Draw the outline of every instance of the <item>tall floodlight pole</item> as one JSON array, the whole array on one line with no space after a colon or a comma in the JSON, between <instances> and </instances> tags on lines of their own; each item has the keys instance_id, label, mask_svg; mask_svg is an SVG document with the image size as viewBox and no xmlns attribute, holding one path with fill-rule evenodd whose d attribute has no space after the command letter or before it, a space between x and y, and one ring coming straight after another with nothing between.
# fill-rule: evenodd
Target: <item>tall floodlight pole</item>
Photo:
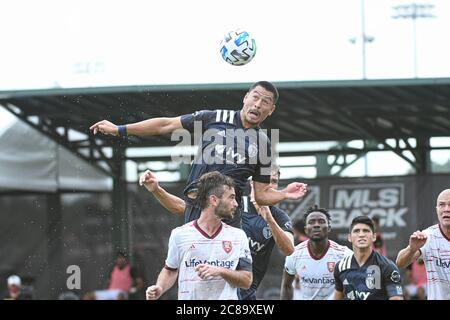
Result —
<instances>
[{"instance_id":1,"label":"tall floodlight pole","mask_svg":"<svg viewBox=\"0 0 450 320\"><path fill-rule=\"evenodd\" d=\"M417 19L422 18L436 18L431 12L435 5L429 4L424 4L412 3L410 4L394 6L393 8L397 13L391 17L397 19L412 19L413 25L413 56L414 72L414 76L416 79L418 74L417 55L418 57L417 50L417 46L416 23Z\"/></svg>"},{"instance_id":2,"label":"tall floodlight pole","mask_svg":"<svg viewBox=\"0 0 450 320\"><path fill-rule=\"evenodd\" d=\"M355 44L359 37L361 40L362 46L362 78L365 79L367 78L366 73L366 43L370 43L370 42L374 41L374 37L368 36L366 35L365 26L365 0L361 0L361 36L357 37L354 37L349 40L352 44Z\"/></svg>"}]
</instances>

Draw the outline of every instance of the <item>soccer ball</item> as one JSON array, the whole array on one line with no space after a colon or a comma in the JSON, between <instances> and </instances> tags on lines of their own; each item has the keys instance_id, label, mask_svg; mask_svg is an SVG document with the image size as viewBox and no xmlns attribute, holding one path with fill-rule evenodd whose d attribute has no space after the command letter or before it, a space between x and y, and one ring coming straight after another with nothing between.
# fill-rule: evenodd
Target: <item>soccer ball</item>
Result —
<instances>
[{"instance_id":1,"label":"soccer ball","mask_svg":"<svg viewBox=\"0 0 450 320\"><path fill-rule=\"evenodd\" d=\"M236 66L248 64L252 60L256 53L256 43L254 39L245 31L238 29L229 32L225 34L220 44L220 52L222 57L226 62Z\"/></svg>"}]
</instances>

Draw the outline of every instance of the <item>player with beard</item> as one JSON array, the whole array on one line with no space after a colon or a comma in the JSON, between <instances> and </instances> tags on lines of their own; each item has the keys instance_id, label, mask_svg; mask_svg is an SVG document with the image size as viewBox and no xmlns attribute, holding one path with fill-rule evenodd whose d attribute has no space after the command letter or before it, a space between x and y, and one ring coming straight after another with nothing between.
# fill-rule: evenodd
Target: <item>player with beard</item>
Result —
<instances>
[{"instance_id":1,"label":"player with beard","mask_svg":"<svg viewBox=\"0 0 450 320\"><path fill-rule=\"evenodd\" d=\"M291 221L287 213L275 206L260 206L255 202L253 190L253 184L251 181L250 186L251 192L249 196L243 196L242 221L242 228L248 237L251 254L253 262L252 266L253 280L251 287L248 290L240 288L238 291L240 300L256 300L256 292L266 273L271 253L276 245L284 255L289 255L293 253L294 247L291 225ZM140 178L140 184L146 187L164 207L172 213L178 215L183 215L186 204L184 200L170 193L159 185L158 181L151 171L147 170ZM279 166L273 166L271 176L270 184L272 188L277 189L280 175Z\"/></svg>"},{"instance_id":2,"label":"player with beard","mask_svg":"<svg viewBox=\"0 0 450 320\"><path fill-rule=\"evenodd\" d=\"M221 219L232 219L237 206L233 180L217 172L203 174L199 181L197 201L201 211L199 218L173 230L169 239L169 247L165 266L159 274L156 284L149 287L146 292L148 300L158 299L165 292L172 287L178 276L178 300L185 300L234 300L238 299L237 288L249 288L252 282L252 262L247 238L243 230L224 224Z\"/></svg>"}]
</instances>

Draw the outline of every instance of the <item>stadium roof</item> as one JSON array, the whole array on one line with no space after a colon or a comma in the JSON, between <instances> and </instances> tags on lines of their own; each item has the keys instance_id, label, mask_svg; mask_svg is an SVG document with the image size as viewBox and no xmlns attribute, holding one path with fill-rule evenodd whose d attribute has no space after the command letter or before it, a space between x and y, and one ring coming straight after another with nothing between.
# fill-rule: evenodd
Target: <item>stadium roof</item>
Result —
<instances>
[{"instance_id":1,"label":"stadium roof","mask_svg":"<svg viewBox=\"0 0 450 320\"><path fill-rule=\"evenodd\" d=\"M329 140L346 141L356 139L376 139L417 137L448 136L450 132L450 78L430 79L334 81L302 82L276 82L280 95L276 112L264 122L264 128L280 128L280 141L324 141ZM14 91L0 91L0 103L26 120L31 116L38 116L40 121L37 127L54 138L73 147L80 146L90 141L67 142L64 138L67 131L56 131L57 127L76 130L88 134L88 127L99 120L106 119L118 124L140 121L152 117L175 116L207 108L241 109L242 99L251 83L241 84L208 84L111 87ZM175 144L167 137L130 138L129 146L162 146ZM100 136L103 145L111 145L113 138Z\"/></svg>"}]
</instances>

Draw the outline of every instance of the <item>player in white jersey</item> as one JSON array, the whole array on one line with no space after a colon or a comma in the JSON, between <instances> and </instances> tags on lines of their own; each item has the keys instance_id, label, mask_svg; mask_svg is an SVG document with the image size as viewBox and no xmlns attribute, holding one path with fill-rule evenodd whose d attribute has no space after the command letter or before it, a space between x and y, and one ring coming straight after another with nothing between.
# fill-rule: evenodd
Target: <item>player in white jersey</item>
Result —
<instances>
[{"instance_id":1,"label":"player in white jersey","mask_svg":"<svg viewBox=\"0 0 450 320\"><path fill-rule=\"evenodd\" d=\"M328 210L316 206L313 208L309 208L305 214L305 233L309 239L296 246L294 253L290 256L286 257L285 268L282 281L281 294L281 299L288 300L293 300L293 290L292 283L297 273L301 289L296 299L301 300L329 300L333 299L335 283L333 272L337 262L346 256L353 253L348 247L340 245L333 241L328 239L328 235L330 230L330 216Z\"/></svg>"},{"instance_id":2,"label":"player in white jersey","mask_svg":"<svg viewBox=\"0 0 450 320\"><path fill-rule=\"evenodd\" d=\"M196 300L211 299L215 300L238 299L237 288L249 288L252 282L252 262L247 238L244 232L240 229L229 226L221 222L222 219L228 219L232 218L237 206L233 180L217 172L205 173L200 179L197 200L202 212L199 218L173 230L169 240L169 247L165 266L159 274L156 284L148 287L146 294L148 300L158 299L165 292L172 287L178 276L178 299L183 300Z\"/></svg>"},{"instance_id":3,"label":"player in white jersey","mask_svg":"<svg viewBox=\"0 0 450 320\"><path fill-rule=\"evenodd\" d=\"M397 266L402 268L406 267L422 255L424 261L427 274L427 296L428 300L450 300L450 189L446 189L440 193L437 199L437 203L436 210L439 223L430 227L423 231L416 231L410 237L408 246L399 252L396 260Z\"/></svg>"}]
</instances>

